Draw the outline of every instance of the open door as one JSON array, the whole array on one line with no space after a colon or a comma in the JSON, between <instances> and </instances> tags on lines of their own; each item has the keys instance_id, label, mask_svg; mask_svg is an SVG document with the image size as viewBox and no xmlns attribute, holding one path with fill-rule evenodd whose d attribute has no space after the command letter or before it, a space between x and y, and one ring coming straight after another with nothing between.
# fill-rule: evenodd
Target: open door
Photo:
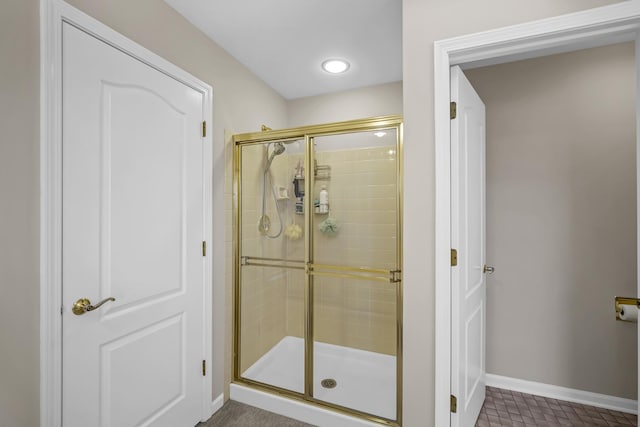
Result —
<instances>
[{"instance_id":1,"label":"open door","mask_svg":"<svg viewBox=\"0 0 640 427\"><path fill-rule=\"evenodd\" d=\"M451 427L474 427L485 398L485 329L486 307L485 248L485 106L459 67L451 67L451 100L452 104L451 137L451 237L452 246L451 291L451 395Z\"/></svg>"}]
</instances>

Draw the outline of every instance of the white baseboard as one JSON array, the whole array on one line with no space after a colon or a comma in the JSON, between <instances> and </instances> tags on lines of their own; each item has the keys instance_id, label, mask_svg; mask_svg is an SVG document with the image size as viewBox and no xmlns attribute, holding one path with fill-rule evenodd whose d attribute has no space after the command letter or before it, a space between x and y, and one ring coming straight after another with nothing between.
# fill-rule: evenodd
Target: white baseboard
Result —
<instances>
[{"instance_id":1,"label":"white baseboard","mask_svg":"<svg viewBox=\"0 0 640 427\"><path fill-rule=\"evenodd\" d=\"M380 427L380 424L371 422L342 414L316 406L291 399L253 389L239 384L230 384L230 398L233 400L304 422L321 427Z\"/></svg>"},{"instance_id":2,"label":"white baseboard","mask_svg":"<svg viewBox=\"0 0 640 427\"><path fill-rule=\"evenodd\" d=\"M218 397L214 399L211 403L210 412L212 416L215 413L220 409L221 409L224 403L224 395L222 392Z\"/></svg>"},{"instance_id":3,"label":"white baseboard","mask_svg":"<svg viewBox=\"0 0 640 427\"><path fill-rule=\"evenodd\" d=\"M491 374L486 374L486 385L494 387L561 400L588 405L601 408L604 408L626 413L637 414L638 404L636 400L628 399L596 393L529 381Z\"/></svg>"}]
</instances>

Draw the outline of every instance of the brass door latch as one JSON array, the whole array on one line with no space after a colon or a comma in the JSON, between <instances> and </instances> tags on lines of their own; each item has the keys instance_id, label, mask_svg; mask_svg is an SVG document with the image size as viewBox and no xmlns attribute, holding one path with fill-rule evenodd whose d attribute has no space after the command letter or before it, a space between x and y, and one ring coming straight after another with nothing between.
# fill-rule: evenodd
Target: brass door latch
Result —
<instances>
[{"instance_id":1,"label":"brass door latch","mask_svg":"<svg viewBox=\"0 0 640 427\"><path fill-rule=\"evenodd\" d=\"M111 301L115 301L116 298L110 297L103 300L94 306L91 303L89 299L83 298L79 299L72 307L72 312L76 315L82 315L86 312L91 311L97 309L107 302Z\"/></svg>"}]
</instances>

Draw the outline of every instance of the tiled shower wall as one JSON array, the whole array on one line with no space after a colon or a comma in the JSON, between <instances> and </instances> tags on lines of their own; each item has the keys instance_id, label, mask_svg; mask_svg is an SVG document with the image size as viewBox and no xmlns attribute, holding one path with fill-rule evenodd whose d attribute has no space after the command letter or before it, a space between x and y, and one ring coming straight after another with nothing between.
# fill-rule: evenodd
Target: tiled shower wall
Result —
<instances>
[{"instance_id":1,"label":"tiled shower wall","mask_svg":"<svg viewBox=\"0 0 640 427\"><path fill-rule=\"evenodd\" d=\"M337 236L328 236L319 231L319 226L328 216L314 213L314 263L393 270L396 265L396 242L397 180L395 147L377 147L361 149L332 151L317 151L316 156L317 164L331 166L330 179L316 181L313 197L317 200L322 184L327 186L331 211L329 216L338 222L340 227ZM391 283L365 280L321 277L315 276L314 281L314 337L317 341L388 354L396 354L396 285ZM304 276L300 271L288 272L287 289L287 335L302 337L304 332ZM304 254L303 240L289 241L288 252L289 256ZM296 156L291 156L289 163L291 172L298 161ZM301 215L295 222L304 224ZM317 142L320 149L322 140Z\"/></svg>"},{"instance_id":2,"label":"tiled shower wall","mask_svg":"<svg viewBox=\"0 0 640 427\"><path fill-rule=\"evenodd\" d=\"M313 198L317 199L322 184L328 187L331 215L314 214L314 245L315 263L391 270L396 268L397 237L396 224L397 196L396 146L316 152L318 165L330 165L330 179L316 181ZM396 284L367 280L314 277L314 337L317 341L388 354L396 354ZM243 266L242 271L242 346L241 371L245 370L285 336L304 337L304 271L274 268ZM245 147L243 154L242 223L244 255L304 261L304 235L299 240L291 240L283 234L272 240L259 234L257 224L261 214L262 174L265 159L264 146ZM292 151L289 147L287 152L275 158L271 167L272 185L287 187L291 199L279 201L284 227L296 223L304 230L304 215L296 215L292 183L296 164L303 158L303 154L288 154ZM267 186L267 212L271 219L271 234L275 234L280 227L270 188ZM328 236L319 231L319 224L330 216L340 225L338 235Z\"/></svg>"}]
</instances>

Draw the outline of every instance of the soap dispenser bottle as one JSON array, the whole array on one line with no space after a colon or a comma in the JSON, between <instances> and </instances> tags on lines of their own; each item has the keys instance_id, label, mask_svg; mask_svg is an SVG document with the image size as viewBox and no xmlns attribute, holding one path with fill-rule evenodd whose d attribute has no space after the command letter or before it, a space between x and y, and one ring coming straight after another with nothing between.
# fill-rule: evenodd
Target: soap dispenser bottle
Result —
<instances>
[{"instance_id":1,"label":"soap dispenser bottle","mask_svg":"<svg viewBox=\"0 0 640 427\"><path fill-rule=\"evenodd\" d=\"M319 193L319 209L320 213L328 213L329 211L329 207L328 192L325 185L323 185L320 192Z\"/></svg>"}]
</instances>

